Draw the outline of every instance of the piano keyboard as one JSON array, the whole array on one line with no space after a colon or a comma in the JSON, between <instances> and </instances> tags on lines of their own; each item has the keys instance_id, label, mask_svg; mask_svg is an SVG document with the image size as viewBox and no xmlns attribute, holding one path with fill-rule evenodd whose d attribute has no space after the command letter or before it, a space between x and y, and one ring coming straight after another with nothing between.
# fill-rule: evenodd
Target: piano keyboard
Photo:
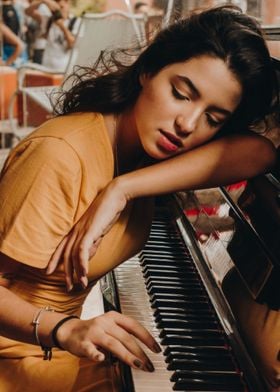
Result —
<instances>
[{"instance_id":1,"label":"piano keyboard","mask_svg":"<svg viewBox=\"0 0 280 392\"><path fill-rule=\"evenodd\" d=\"M117 284L118 298L121 312L136 319L150 331L162 347L162 353L154 354L146 351L155 366L155 373L150 373L131 369L134 388L134 392L155 392L186 391L190 392L199 391L248 392L249 390L234 357L225 332L222 327L198 273L189 251L183 242L176 224L164 218L156 218L153 223L149 239L144 249L135 257L125 262L114 271ZM133 392L130 387L124 391Z\"/></svg>"}]
</instances>

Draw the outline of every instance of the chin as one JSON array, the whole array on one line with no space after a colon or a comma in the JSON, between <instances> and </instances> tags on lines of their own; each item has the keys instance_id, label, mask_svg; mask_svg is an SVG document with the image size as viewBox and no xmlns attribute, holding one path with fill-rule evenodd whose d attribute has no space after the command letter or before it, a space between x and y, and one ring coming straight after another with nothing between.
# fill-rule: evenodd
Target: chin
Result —
<instances>
[{"instance_id":1,"label":"chin","mask_svg":"<svg viewBox=\"0 0 280 392\"><path fill-rule=\"evenodd\" d=\"M169 154L160 150L156 150L148 154L152 159L159 161L165 160L170 158L178 154Z\"/></svg>"}]
</instances>

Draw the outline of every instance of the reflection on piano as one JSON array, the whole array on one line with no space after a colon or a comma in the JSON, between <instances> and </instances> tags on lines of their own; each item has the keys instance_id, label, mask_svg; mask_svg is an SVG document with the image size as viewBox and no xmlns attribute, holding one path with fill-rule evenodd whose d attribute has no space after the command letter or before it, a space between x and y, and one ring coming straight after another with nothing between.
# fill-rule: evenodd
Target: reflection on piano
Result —
<instances>
[{"instance_id":1,"label":"reflection on piano","mask_svg":"<svg viewBox=\"0 0 280 392\"><path fill-rule=\"evenodd\" d=\"M269 338L263 360L261 349L255 346L243 324L238 307L247 312L250 327L250 305L254 311L272 308L271 311L279 326L280 318L278 310L280 305L279 287L275 286L275 277L279 280L279 265L270 245L274 240L269 236L269 248L264 233L258 233L256 225L257 217L249 214L249 210L258 211L252 207L257 200L256 193L248 199L253 201L249 207L248 200L243 213L237 200L233 201L226 189L217 189L219 205L216 209L215 219L209 215L205 206L199 204L199 199L194 192L182 202L178 197L161 199L158 204L149 239L144 249L135 257L124 263L115 270L113 276L115 291L110 302L124 313L137 319L151 331L163 348L161 355L148 353L157 370L153 373L146 373L121 366L123 391L135 392L194 391L239 391L262 392L270 390L271 382L275 374L271 377L269 366L273 367L274 363L262 363L266 356L275 356L275 364L279 350L280 328L274 328L271 334L275 340L271 353ZM195 218L187 219L189 209L193 208L194 200L198 212ZM234 300L244 292L247 299L244 306ZM256 319L251 333L258 330L258 322L264 322L260 312L260 320ZM266 344L266 335L256 346ZM248 191L248 187L243 187L239 192Z\"/></svg>"}]
</instances>

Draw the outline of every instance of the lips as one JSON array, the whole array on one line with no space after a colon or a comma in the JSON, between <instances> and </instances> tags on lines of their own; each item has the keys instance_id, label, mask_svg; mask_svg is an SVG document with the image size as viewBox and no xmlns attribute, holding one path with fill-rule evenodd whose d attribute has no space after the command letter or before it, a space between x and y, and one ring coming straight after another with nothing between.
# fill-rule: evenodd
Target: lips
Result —
<instances>
[{"instance_id":1,"label":"lips","mask_svg":"<svg viewBox=\"0 0 280 392\"><path fill-rule=\"evenodd\" d=\"M168 152L176 152L179 148L183 146L181 139L180 139L173 134L170 133L162 130L160 130L160 133L161 135L158 142L161 148Z\"/></svg>"}]
</instances>

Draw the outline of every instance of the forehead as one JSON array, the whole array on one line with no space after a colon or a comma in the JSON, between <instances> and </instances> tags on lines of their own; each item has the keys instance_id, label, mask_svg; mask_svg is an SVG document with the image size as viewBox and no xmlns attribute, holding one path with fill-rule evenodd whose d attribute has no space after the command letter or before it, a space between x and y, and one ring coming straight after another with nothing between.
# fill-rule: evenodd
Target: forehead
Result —
<instances>
[{"instance_id":1,"label":"forehead","mask_svg":"<svg viewBox=\"0 0 280 392\"><path fill-rule=\"evenodd\" d=\"M162 69L158 74L159 78L165 78L179 82L182 88L190 89L190 85L193 85L198 92L200 96L210 103L208 104L222 107L226 106L228 110L233 110L240 101L242 94L242 87L239 81L224 61L219 58L203 55L203 56L192 58L184 62L172 64Z\"/></svg>"}]
</instances>

